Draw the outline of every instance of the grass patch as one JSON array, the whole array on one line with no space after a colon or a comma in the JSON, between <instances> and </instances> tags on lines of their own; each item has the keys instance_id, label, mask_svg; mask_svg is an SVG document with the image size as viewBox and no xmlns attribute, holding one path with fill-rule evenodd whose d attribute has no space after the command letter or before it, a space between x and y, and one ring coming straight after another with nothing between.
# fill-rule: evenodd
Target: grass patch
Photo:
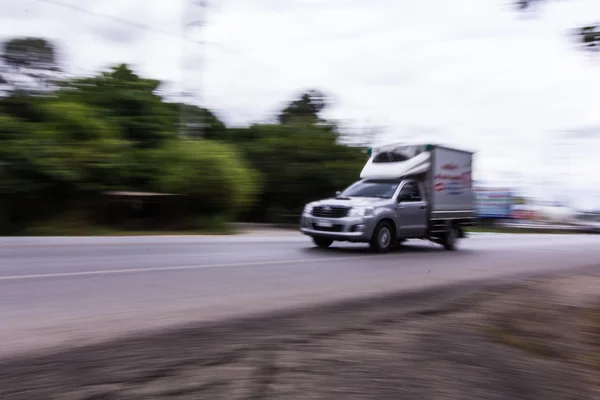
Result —
<instances>
[{"instance_id":1,"label":"grass patch","mask_svg":"<svg viewBox=\"0 0 600 400\"><path fill-rule=\"evenodd\" d=\"M79 213L72 213L47 220L40 221L27 227L25 230L14 236L134 236L157 235L229 235L237 233L224 219L218 216L204 217L197 217L192 220L188 229L128 229L112 227L91 223L84 216Z\"/></svg>"},{"instance_id":2,"label":"grass patch","mask_svg":"<svg viewBox=\"0 0 600 400\"><path fill-rule=\"evenodd\" d=\"M534 303L525 304L521 303L520 309L508 308L500 312L493 312L483 317L487 321L480 325L480 330L489 341L512 348L536 357L540 357L568 362L571 366L578 366L590 371L600 385L600 301L594 305L581 308L562 307L548 303L541 304L542 300L539 304Z\"/></svg>"},{"instance_id":3,"label":"grass patch","mask_svg":"<svg viewBox=\"0 0 600 400\"><path fill-rule=\"evenodd\" d=\"M585 358L598 373L598 378L600 381L600 302L593 307L587 309L584 315L584 335L586 342L589 346L589 350L585 356Z\"/></svg>"},{"instance_id":4,"label":"grass patch","mask_svg":"<svg viewBox=\"0 0 600 400\"><path fill-rule=\"evenodd\" d=\"M572 230L550 229L539 229L523 227L524 228L508 227L470 227L465 231L473 233L501 233L524 234L578 234L583 233L580 231Z\"/></svg>"},{"instance_id":5,"label":"grass patch","mask_svg":"<svg viewBox=\"0 0 600 400\"><path fill-rule=\"evenodd\" d=\"M223 230L205 229L169 230L126 230L116 229L100 226L89 226L78 228L59 226L40 225L30 228L23 232L12 236L142 236L163 235L168 236L191 235L232 235L238 233L232 229Z\"/></svg>"},{"instance_id":6,"label":"grass patch","mask_svg":"<svg viewBox=\"0 0 600 400\"><path fill-rule=\"evenodd\" d=\"M517 349L536 356L550 358L563 358L562 354L552 346L543 342L543 339L536 339L528 336L523 332L521 332L513 326L506 324L502 326L489 327L483 328L484 332L491 341Z\"/></svg>"}]
</instances>

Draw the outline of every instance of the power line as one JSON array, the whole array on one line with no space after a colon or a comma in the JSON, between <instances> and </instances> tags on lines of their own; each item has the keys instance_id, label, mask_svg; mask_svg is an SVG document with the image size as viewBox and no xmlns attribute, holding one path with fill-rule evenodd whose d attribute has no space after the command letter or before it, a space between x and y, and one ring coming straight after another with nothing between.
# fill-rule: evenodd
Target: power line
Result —
<instances>
[{"instance_id":1,"label":"power line","mask_svg":"<svg viewBox=\"0 0 600 400\"><path fill-rule=\"evenodd\" d=\"M33 0L42 3L49 4L68 9L84 14L90 15L106 19L118 23L154 33L156 33L197 44L200 44L199 41L188 37L184 34L160 29L124 18L108 14L96 12L85 8L55 0ZM214 45L231 52L240 53L240 51L218 43L205 41L201 44L207 44Z\"/></svg>"},{"instance_id":2,"label":"power line","mask_svg":"<svg viewBox=\"0 0 600 400\"><path fill-rule=\"evenodd\" d=\"M230 53L238 54L250 60L261 64L266 67L271 67L263 61L250 56L239 50L216 42L202 41L187 37L185 34L159 29L124 18L107 14L95 12L85 8L55 0L34 0L40 3L49 4L68 9L84 14L91 15L109 20L153 33L161 34L196 44L212 45L220 48ZM197 23L192 23L192 25L197 25ZM198 1L199 0L195 0L196 5Z\"/></svg>"},{"instance_id":3,"label":"power line","mask_svg":"<svg viewBox=\"0 0 600 400\"><path fill-rule=\"evenodd\" d=\"M205 25L204 15L208 0L183 0L185 5L184 7L189 6L198 7L202 12L201 17L194 17L191 22L182 21L182 31L178 33L158 28L120 17L108 14L96 12L83 7L56 0L34 0L40 3L48 4L67 9L80 13L106 19L113 22L129 26L134 28L175 38L183 41L183 47L182 62L186 52L185 45L188 41L197 46L206 45L214 45L225 51L241 56L250 62L254 62L266 69L274 70L273 65L268 64L264 60L256 58L251 55L237 49L218 43L199 40L196 36L192 37L187 36L189 29L200 28ZM185 118L184 113L180 117L180 125L182 125ZM185 85L185 71L182 71L183 82L180 84ZM182 19L186 17L186 13L184 8ZM186 97L189 93L186 94L185 88L182 94ZM186 70L184 64L182 69ZM181 102L185 104L185 99Z\"/></svg>"},{"instance_id":4,"label":"power line","mask_svg":"<svg viewBox=\"0 0 600 400\"><path fill-rule=\"evenodd\" d=\"M72 4L65 3L54 0L34 0L41 3L50 4L85 14L91 15L107 19L119 23L140 29L155 33L159 33L165 35L181 39L187 39L180 34L179 34L165 30L158 29L147 25L136 22L131 20L108 14L100 13Z\"/></svg>"}]
</instances>

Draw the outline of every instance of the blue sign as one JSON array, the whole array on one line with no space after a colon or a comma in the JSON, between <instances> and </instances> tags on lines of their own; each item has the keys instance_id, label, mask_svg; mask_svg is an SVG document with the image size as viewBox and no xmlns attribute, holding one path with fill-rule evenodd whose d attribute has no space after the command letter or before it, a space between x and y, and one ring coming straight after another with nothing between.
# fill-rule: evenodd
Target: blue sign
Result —
<instances>
[{"instance_id":1,"label":"blue sign","mask_svg":"<svg viewBox=\"0 0 600 400\"><path fill-rule=\"evenodd\" d=\"M475 202L477 214L481 218L512 218L512 208L513 202L512 193L508 191L492 190L475 191Z\"/></svg>"}]
</instances>

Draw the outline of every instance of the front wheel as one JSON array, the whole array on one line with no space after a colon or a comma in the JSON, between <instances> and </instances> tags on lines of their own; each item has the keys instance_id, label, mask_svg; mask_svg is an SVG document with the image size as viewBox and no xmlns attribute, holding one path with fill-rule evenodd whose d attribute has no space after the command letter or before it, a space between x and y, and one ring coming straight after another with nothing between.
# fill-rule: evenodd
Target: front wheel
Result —
<instances>
[{"instance_id":1,"label":"front wheel","mask_svg":"<svg viewBox=\"0 0 600 400\"><path fill-rule=\"evenodd\" d=\"M372 237L370 242L370 246L373 251L380 253L386 252L390 250L394 247L396 240L395 235L389 223L385 222L380 222L375 229Z\"/></svg>"},{"instance_id":2,"label":"front wheel","mask_svg":"<svg viewBox=\"0 0 600 400\"><path fill-rule=\"evenodd\" d=\"M333 240L327 238L317 237L313 237L312 239L315 245L320 248L326 248L330 247L333 242Z\"/></svg>"}]
</instances>

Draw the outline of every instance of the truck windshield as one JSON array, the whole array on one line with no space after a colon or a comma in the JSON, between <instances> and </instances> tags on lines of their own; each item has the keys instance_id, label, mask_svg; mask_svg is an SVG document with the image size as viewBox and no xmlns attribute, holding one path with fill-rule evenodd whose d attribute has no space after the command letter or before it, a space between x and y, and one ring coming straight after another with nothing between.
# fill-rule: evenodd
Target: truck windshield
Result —
<instances>
[{"instance_id":1,"label":"truck windshield","mask_svg":"<svg viewBox=\"0 0 600 400\"><path fill-rule=\"evenodd\" d=\"M422 152L422 149L418 146L400 146L395 148L382 151L373 157L373 163L384 163L403 162L408 160L416 156Z\"/></svg>"},{"instance_id":2,"label":"truck windshield","mask_svg":"<svg viewBox=\"0 0 600 400\"><path fill-rule=\"evenodd\" d=\"M341 193L339 197L366 197L389 198L391 199L401 181L396 180L363 180L365 181L360 181L351 186Z\"/></svg>"}]
</instances>

